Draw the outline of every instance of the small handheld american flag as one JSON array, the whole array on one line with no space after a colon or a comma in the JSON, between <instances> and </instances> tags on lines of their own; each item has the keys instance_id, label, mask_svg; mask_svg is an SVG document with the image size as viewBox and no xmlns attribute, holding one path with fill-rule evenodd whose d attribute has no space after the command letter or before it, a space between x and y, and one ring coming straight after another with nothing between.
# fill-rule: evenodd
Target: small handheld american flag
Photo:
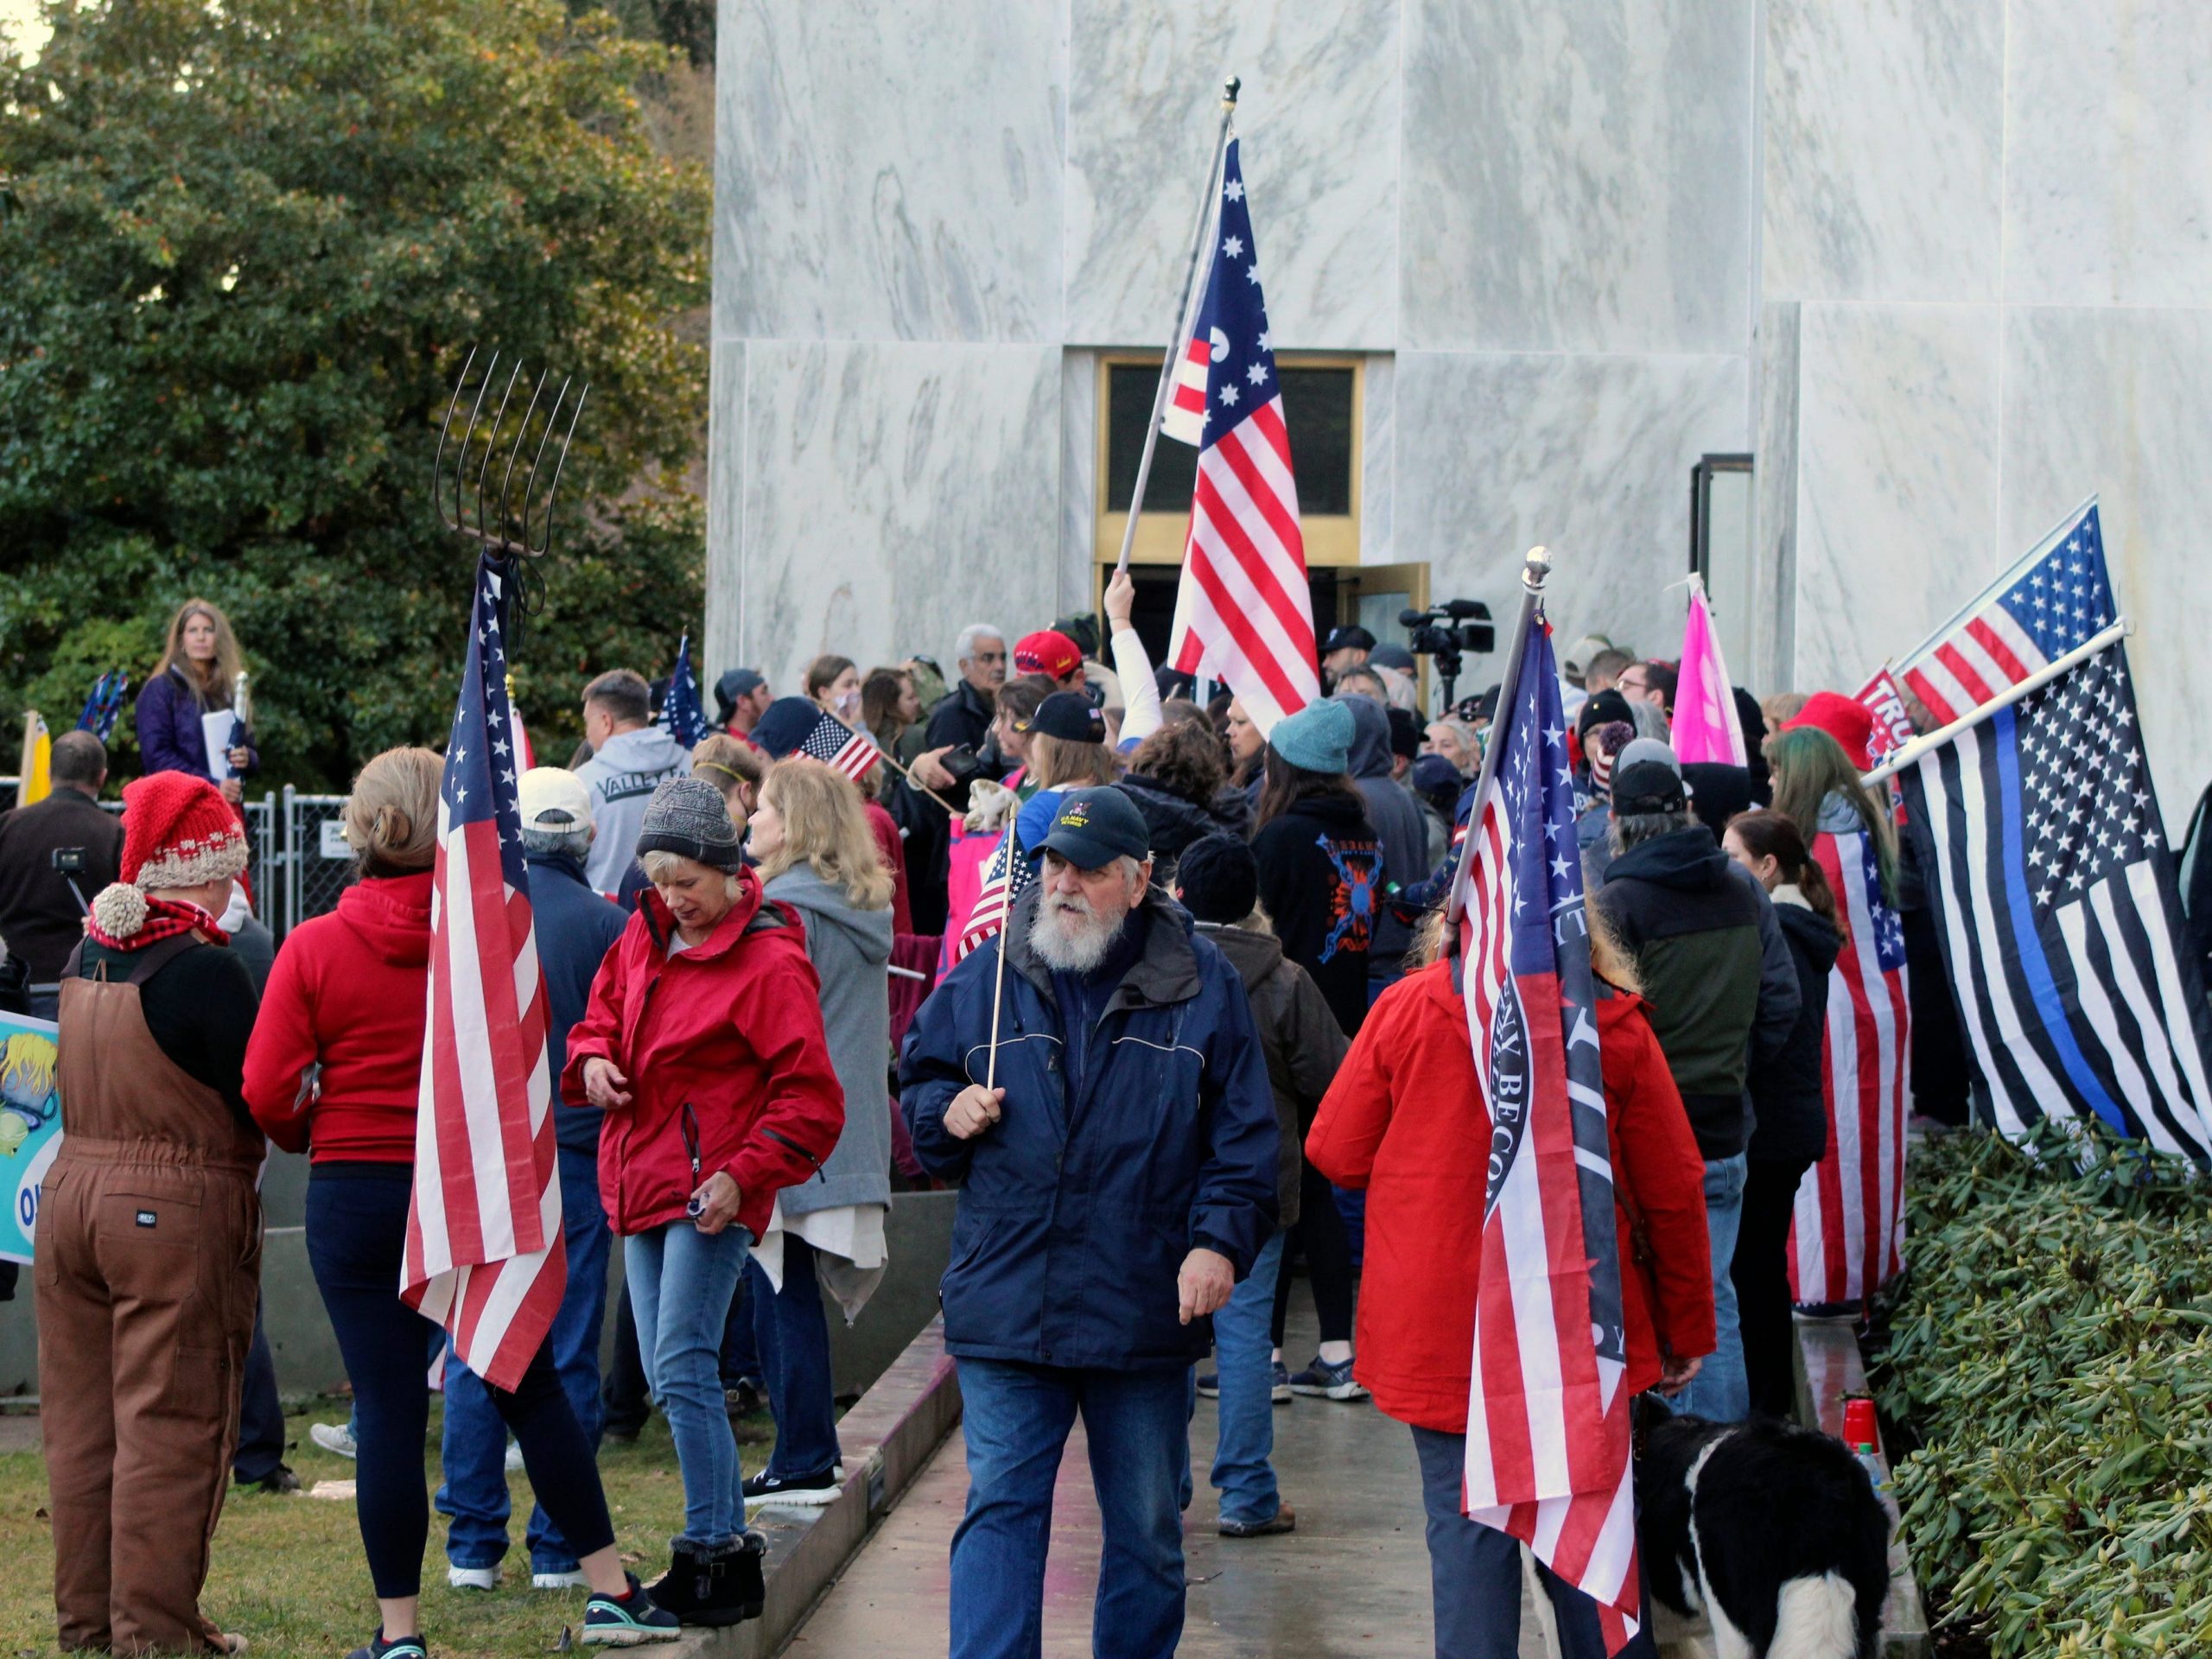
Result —
<instances>
[{"instance_id":1,"label":"small handheld american flag","mask_svg":"<svg viewBox=\"0 0 2212 1659\"><path fill-rule=\"evenodd\" d=\"M825 711L797 751L841 772L857 784L885 757L869 733L848 727L835 715Z\"/></svg>"},{"instance_id":2,"label":"small handheld american flag","mask_svg":"<svg viewBox=\"0 0 2212 1659\"><path fill-rule=\"evenodd\" d=\"M431 918L429 995L418 1100L414 1181L400 1290L403 1300L449 1331L461 1361L493 1387L512 1390L548 1332L565 1289L566 1272L547 1043L548 1003L537 950L521 830L503 639L508 588L505 566L489 550L480 557L471 634L441 788Z\"/></svg>"},{"instance_id":3,"label":"small handheld american flag","mask_svg":"<svg viewBox=\"0 0 2212 1659\"><path fill-rule=\"evenodd\" d=\"M709 734L709 728L701 702L699 687L689 648L688 632L682 636L668 690L663 702L663 723L671 737L688 749L695 747Z\"/></svg>"},{"instance_id":4,"label":"small handheld american flag","mask_svg":"<svg viewBox=\"0 0 2212 1659\"><path fill-rule=\"evenodd\" d=\"M1016 823L1010 819L998 849L994 854L975 904L953 950L953 962L958 962L1002 930L1018 899L1035 878L1032 863L1020 848Z\"/></svg>"}]
</instances>

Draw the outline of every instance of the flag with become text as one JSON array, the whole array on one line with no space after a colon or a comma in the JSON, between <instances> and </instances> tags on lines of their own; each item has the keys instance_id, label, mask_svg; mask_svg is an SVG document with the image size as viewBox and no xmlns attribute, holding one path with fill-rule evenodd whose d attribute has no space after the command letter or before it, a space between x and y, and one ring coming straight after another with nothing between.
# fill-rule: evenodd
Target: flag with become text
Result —
<instances>
[{"instance_id":1,"label":"flag with become text","mask_svg":"<svg viewBox=\"0 0 2212 1659\"><path fill-rule=\"evenodd\" d=\"M1491 1145L1467 1425L1464 1508L1470 1518L1528 1542L1537 1559L1596 1601L1610 1654L1633 1636L1639 1610L1624 1311L1609 1134L1564 711L1548 628L1539 610L1532 613L1516 682L1503 688L1491 739L1500 757L1484 797L1476 801L1448 911L1460 941L1457 963Z\"/></svg>"}]
</instances>

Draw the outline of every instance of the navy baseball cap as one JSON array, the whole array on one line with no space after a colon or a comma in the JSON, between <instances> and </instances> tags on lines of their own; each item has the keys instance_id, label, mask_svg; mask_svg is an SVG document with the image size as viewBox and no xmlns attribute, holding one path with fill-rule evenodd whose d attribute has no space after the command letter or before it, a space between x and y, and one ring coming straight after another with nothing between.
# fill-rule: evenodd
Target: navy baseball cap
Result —
<instances>
[{"instance_id":1,"label":"navy baseball cap","mask_svg":"<svg viewBox=\"0 0 2212 1659\"><path fill-rule=\"evenodd\" d=\"M1054 853L1079 869L1099 870L1123 855L1142 861L1150 857L1150 835L1143 817L1131 798L1116 786L1101 785L1071 791L1064 796L1055 813L1050 830L1039 843L1039 850Z\"/></svg>"}]
</instances>

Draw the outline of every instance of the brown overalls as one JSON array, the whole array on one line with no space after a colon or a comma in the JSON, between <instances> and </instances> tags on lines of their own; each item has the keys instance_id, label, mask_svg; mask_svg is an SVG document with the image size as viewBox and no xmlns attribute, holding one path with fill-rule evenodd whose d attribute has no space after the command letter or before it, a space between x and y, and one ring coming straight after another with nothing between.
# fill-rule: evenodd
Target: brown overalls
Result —
<instances>
[{"instance_id":1,"label":"brown overalls","mask_svg":"<svg viewBox=\"0 0 2212 1659\"><path fill-rule=\"evenodd\" d=\"M194 1079L159 1050L142 1014L139 984L198 938L188 934L147 947L123 977L79 978L73 958L61 987L58 1066L64 1139L44 1184L34 1248L42 1430L50 1486L59 1637L62 1648L196 1652L219 1650L219 1632L197 1609L234 1452L242 1369L253 1326L261 1254L261 1216L256 1179L264 1145L216 1091Z\"/></svg>"}]
</instances>

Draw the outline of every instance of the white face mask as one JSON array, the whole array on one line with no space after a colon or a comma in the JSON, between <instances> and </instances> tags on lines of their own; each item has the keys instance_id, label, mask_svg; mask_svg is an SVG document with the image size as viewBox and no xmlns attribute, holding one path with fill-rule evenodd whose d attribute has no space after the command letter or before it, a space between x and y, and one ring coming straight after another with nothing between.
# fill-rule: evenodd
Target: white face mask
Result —
<instances>
[{"instance_id":1,"label":"white face mask","mask_svg":"<svg viewBox=\"0 0 2212 1659\"><path fill-rule=\"evenodd\" d=\"M226 933L235 933L243 922L251 918L252 911L243 885L233 880L228 902L219 919L219 925Z\"/></svg>"},{"instance_id":2,"label":"white face mask","mask_svg":"<svg viewBox=\"0 0 2212 1659\"><path fill-rule=\"evenodd\" d=\"M856 690L842 696L836 700L836 709L840 717L849 722L856 721L861 709L861 693Z\"/></svg>"}]
</instances>

